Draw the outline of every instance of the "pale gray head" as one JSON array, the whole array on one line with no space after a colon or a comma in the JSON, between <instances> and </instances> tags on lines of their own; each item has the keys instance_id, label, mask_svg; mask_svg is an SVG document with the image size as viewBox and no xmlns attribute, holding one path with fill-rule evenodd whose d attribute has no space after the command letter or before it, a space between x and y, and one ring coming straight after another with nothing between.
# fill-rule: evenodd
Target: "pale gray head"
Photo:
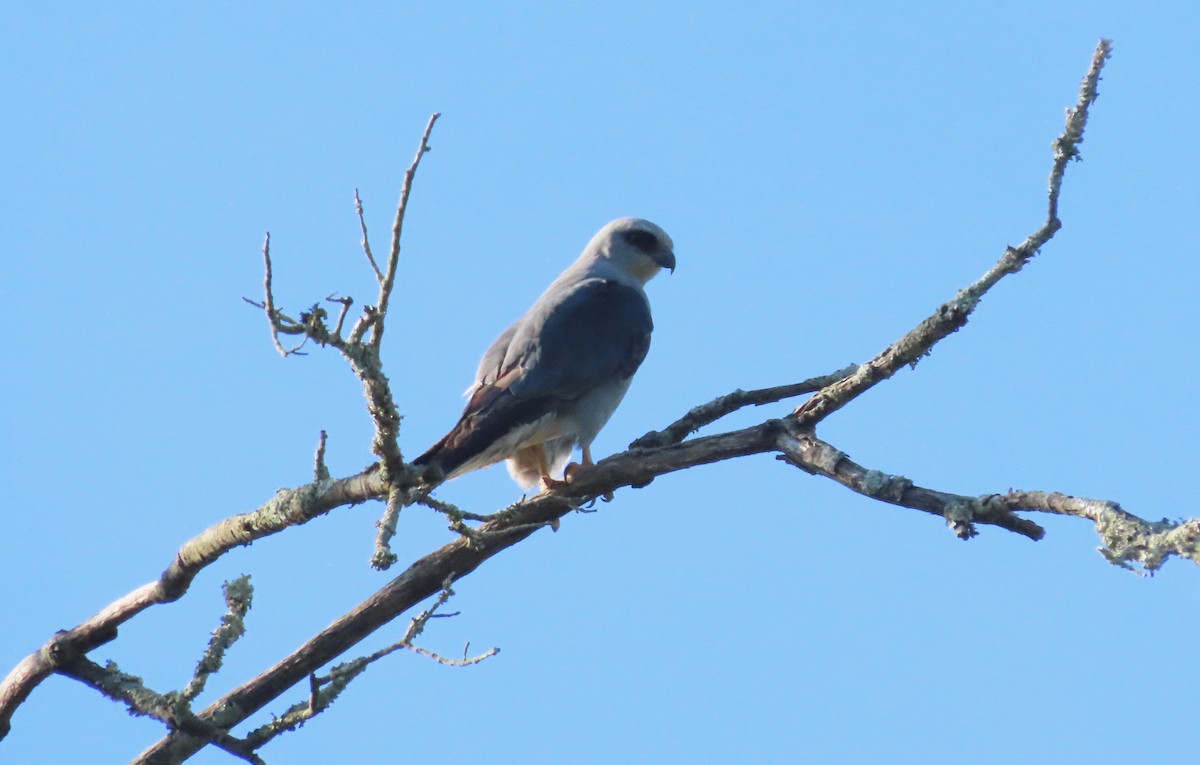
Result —
<instances>
[{"instance_id":1,"label":"pale gray head","mask_svg":"<svg viewBox=\"0 0 1200 765\"><path fill-rule=\"evenodd\" d=\"M664 268L673 272L676 264L673 242L668 234L657 225L647 220L632 217L614 220L602 228L589 243L585 251L608 261L618 269L631 275L644 284Z\"/></svg>"}]
</instances>

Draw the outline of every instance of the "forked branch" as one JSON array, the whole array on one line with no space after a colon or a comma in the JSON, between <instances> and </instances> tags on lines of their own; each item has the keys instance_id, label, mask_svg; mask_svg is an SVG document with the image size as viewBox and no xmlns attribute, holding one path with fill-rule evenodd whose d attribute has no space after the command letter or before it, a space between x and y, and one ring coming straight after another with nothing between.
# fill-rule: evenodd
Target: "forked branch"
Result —
<instances>
[{"instance_id":1,"label":"forked branch","mask_svg":"<svg viewBox=\"0 0 1200 765\"><path fill-rule=\"evenodd\" d=\"M258 509L223 520L184 545L160 577L116 601L78 627L60 633L20 663L0 685L0 736L7 732L11 715L37 684L54 672L74 677L130 705L135 712L166 720L173 731L139 757L137 762L179 762L210 743L253 763L262 744L318 714L369 663L404 647L450 664L469 664L491 655L451 660L415 647L412 642L453 591L449 587L498 553L583 506L623 488L645 486L660 475L741 456L768 453L808 473L833 480L869 498L939 516L959 538L971 538L981 526L995 526L1037 540L1045 531L1024 515L1036 512L1085 518L1097 527L1105 557L1116 564L1153 573L1174 555L1200 563L1200 521L1145 521L1107 500L1082 499L1052 492L1012 490L975 496L924 488L908 478L861 465L815 433L822 421L871 388L928 355L938 342L964 326L984 295L1003 278L1020 270L1059 230L1058 203L1066 168L1078 153L1111 43L1101 40L1062 134L1055 140L1045 221L1018 246L1008 248L988 271L867 363L792 385L732 393L692 409L680 419L635 441L629 450L574 473L559 493L543 493L490 514L467 512L417 491L417 475L403 461L398 443L399 417L379 355L389 302L396 283L402 227L412 184L438 114L430 118L401 190L387 262L382 269L371 251L361 199L355 195L363 248L380 288L377 306L365 306L346 337L342 333L352 300L329 296L342 307L332 330L319 303L293 320L274 303L269 237L264 244L264 301L256 304L268 316L274 346L286 356L300 350L284 348L279 335L297 335L339 349L362 380L375 431L372 447L380 462L355 475L333 479L325 464L325 433L314 458L314 482L282 491ZM134 677L93 663L85 654L115 638L119 626L147 608L181 598L198 572L230 550L339 508L371 500L388 500L391 521L383 529L390 537L399 508L418 502L444 514L457 535L448 543L421 558L371 596L278 663L196 713L134 683ZM396 617L435 594L437 603L415 618L400 641L320 674L321 670ZM812 392L812 396L789 414L744 429L697 437L691 434L746 406L769 404ZM310 694L276 721L238 740L229 730L306 679ZM179 701L194 698L236 630L232 625Z\"/></svg>"}]
</instances>

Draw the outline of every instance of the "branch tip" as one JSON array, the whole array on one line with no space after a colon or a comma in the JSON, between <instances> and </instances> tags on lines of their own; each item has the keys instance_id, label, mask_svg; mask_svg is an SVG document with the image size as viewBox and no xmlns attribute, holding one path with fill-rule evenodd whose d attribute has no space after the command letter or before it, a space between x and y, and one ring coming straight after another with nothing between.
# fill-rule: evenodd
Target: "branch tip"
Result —
<instances>
[{"instance_id":1,"label":"branch tip","mask_svg":"<svg viewBox=\"0 0 1200 765\"><path fill-rule=\"evenodd\" d=\"M382 284L384 280L384 276L379 268L371 250L364 213L363 205L360 197L358 188L355 188L354 195L355 206L362 234L361 245L372 269L376 277L377 283Z\"/></svg>"},{"instance_id":2,"label":"branch tip","mask_svg":"<svg viewBox=\"0 0 1200 765\"><path fill-rule=\"evenodd\" d=\"M399 259L401 236L408 202L416 172L424 155L431 150L428 141L440 113L434 113L430 118L422 135L416 154L405 174L400 196L393 223L391 245L386 269L380 282L380 289L378 303L378 316L374 325L371 343L376 349L380 345L390 298L394 288Z\"/></svg>"},{"instance_id":3,"label":"branch tip","mask_svg":"<svg viewBox=\"0 0 1200 765\"><path fill-rule=\"evenodd\" d=\"M317 481L324 481L330 479L330 473L325 462L325 457L327 441L327 432L323 429L320 431L318 443L314 457L314 479Z\"/></svg>"}]
</instances>

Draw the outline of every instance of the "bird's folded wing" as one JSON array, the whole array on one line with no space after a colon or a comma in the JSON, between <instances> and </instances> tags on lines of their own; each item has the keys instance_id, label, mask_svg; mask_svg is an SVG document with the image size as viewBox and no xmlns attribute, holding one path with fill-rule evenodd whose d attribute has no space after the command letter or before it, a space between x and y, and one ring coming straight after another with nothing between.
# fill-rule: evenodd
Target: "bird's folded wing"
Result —
<instances>
[{"instance_id":1,"label":"bird's folded wing","mask_svg":"<svg viewBox=\"0 0 1200 765\"><path fill-rule=\"evenodd\" d=\"M484 357L490 368L472 395L457 426L416 462L422 464L438 458L449 473L476 459L507 436L522 429L532 438L553 437L554 420L560 408L603 386L630 378L645 358L653 325L647 300L641 290L609 280L592 277L541 301L504 333ZM499 345L507 339L503 362L496 366ZM505 458L506 454L491 455L487 462Z\"/></svg>"},{"instance_id":2,"label":"bird's folded wing","mask_svg":"<svg viewBox=\"0 0 1200 765\"><path fill-rule=\"evenodd\" d=\"M629 378L642 363L648 350L653 325L648 303L642 291L615 281L593 278L583 280L554 299L539 303L520 322L508 347L503 367L506 373L519 367L523 371L508 380L508 389L517 397L548 395L572 401L605 383Z\"/></svg>"}]
</instances>

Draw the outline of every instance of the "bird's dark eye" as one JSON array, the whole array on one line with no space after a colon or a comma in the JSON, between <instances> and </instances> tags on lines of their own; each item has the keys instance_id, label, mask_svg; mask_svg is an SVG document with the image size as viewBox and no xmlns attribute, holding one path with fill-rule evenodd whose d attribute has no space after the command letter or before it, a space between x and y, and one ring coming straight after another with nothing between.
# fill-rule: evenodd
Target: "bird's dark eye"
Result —
<instances>
[{"instance_id":1,"label":"bird's dark eye","mask_svg":"<svg viewBox=\"0 0 1200 765\"><path fill-rule=\"evenodd\" d=\"M629 244L647 254L653 254L658 248L659 244L655 235L647 231L639 229L624 231L623 236Z\"/></svg>"}]
</instances>

